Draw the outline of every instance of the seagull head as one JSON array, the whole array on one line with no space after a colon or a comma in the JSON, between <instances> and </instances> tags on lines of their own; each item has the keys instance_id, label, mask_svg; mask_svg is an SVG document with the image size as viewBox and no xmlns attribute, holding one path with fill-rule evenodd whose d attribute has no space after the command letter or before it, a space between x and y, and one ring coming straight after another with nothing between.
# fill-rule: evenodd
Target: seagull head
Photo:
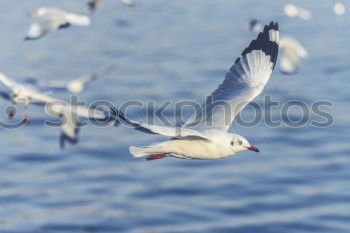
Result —
<instances>
[{"instance_id":1,"label":"seagull head","mask_svg":"<svg viewBox=\"0 0 350 233\"><path fill-rule=\"evenodd\" d=\"M43 7L42 7L40 8L39 8L36 10L30 13L30 16L33 17L40 17L44 16L47 12L47 9Z\"/></svg>"},{"instance_id":2,"label":"seagull head","mask_svg":"<svg viewBox=\"0 0 350 233\"><path fill-rule=\"evenodd\" d=\"M249 150L252 151L256 152L260 152L258 148L254 146L251 145L248 141L248 140L241 136L236 134L232 134L231 140L230 141L230 145L235 152L240 152Z\"/></svg>"},{"instance_id":3,"label":"seagull head","mask_svg":"<svg viewBox=\"0 0 350 233\"><path fill-rule=\"evenodd\" d=\"M69 82L68 81L67 88L71 93L79 94L80 93L84 90L85 86L83 82L79 80L74 80Z\"/></svg>"}]
</instances>

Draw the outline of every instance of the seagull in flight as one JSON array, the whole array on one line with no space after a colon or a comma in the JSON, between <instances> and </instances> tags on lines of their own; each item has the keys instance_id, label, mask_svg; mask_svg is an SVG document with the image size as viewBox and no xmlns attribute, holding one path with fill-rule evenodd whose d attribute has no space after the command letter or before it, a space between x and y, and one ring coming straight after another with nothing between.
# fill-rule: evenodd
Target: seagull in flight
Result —
<instances>
[{"instance_id":1,"label":"seagull in flight","mask_svg":"<svg viewBox=\"0 0 350 233\"><path fill-rule=\"evenodd\" d=\"M88 84L98 79L98 78L97 74L93 73L92 74L88 74L76 79L70 81L66 83L64 83L65 86L68 91L75 94L79 94L85 89ZM52 87L54 87L53 83L49 84Z\"/></svg>"},{"instance_id":2,"label":"seagull in flight","mask_svg":"<svg viewBox=\"0 0 350 233\"><path fill-rule=\"evenodd\" d=\"M144 123L130 120L122 112L117 109L111 109L113 114L121 121L131 126L137 130L151 134L158 134L169 138L170 139L151 146L130 146L129 151L135 157L142 157L147 156L147 160L160 159L169 156L184 159L215 159L224 158L247 150L259 152L257 148L253 146L242 136L228 132L229 127L237 114L250 102L261 93L269 79L276 63L278 52L279 37L278 24L272 21L270 24L265 26L262 32L249 45L235 61L233 65L227 73L223 82L206 100L202 105L203 114L198 114L199 110L180 127L175 128Z\"/></svg>"},{"instance_id":3,"label":"seagull in flight","mask_svg":"<svg viewBox=\"0 0 350 233\"><path fill-rule=\"evenodd\" d=\"M346 9L343 3L339 2L336 2L333 7L334 13L337 15L344 15L346 13Z\"/></svg>"},{"instance_id":4,"label":"seagull in flight","mask_svg":"<svg viewBox=\"0 0 350 233\"><path fill-rule=\"evenodd\" d=\"M31 13L31 17L39 19L30 25L29 29L25 38L25 40L32 40L39 39L47 34L48 32L69 27L70 25L85 26L90 25L90 18L85 15L80 15L72 13L56 8L49 8L41 7Z\"/></svg>"},{"instance_id":5,"label":"seagull in flight","mask_svg":"<svg viewBox=\"0 0 350 233\"><path fill-rule=\"evenodd\" d=\"M70 80L72 81L54 80L46 80L42 81L35 78L30 78L26 80L26 81L30 83L38 86L38 87L47 89L48 88L53 88L66 89L71 93L75 94L79 94L84 91L87 85L96 80L99 78L98 74L94 73L90 73L92 74L86 74L76 79Z\"/></svg>"},{"instance_id":6,"label":"seagull in flight","mask_svg":"<svg viewBox=\"0 0 350 233\"><path fill-rule=\"evenodd\" d=\"M79 118L82 118L94 120L108 124L114 122L116 126L119 122L114 119L108 112L98 109L77 105L73 105L40 92L32 86L26 85L16 82L8 77L4 74L0 72L0 82L7 87L8 91L6 92L0 92L0 96L7 100L11 101L16 104L19 103L25 104L26 109L29 104L34 104L44 106L47 114L62 118L61 128L60 145L62 149L65 145L66 140L74 145L78 142ZM29 123L29 117L25 115L24 123ZM14 113L9 112L9 117L12 118Z\"/></svg>"},{"instance_id":7,"label":"seagull in flight","mask_svg":"<svg viewBox=\"0 0 350 233\"><path fill-rule=\"evenodd\" d=\"M87 10L90 14L94 13L96 9L98 4L100 4L101 0L89 0L87 4ZM135 5L134 0L121 0L123 1L121 2L127 6L131 7Z\"/></svg>"},{"instance_id":8,"label":"seagull in flight","mask_svg":"<svg viewBox=\"0 0 350 233\"><path fill-rule=\"evenodd\" d=\"M286 74L294 74L298 72L299 68L300 60L308 57L308 53L299 41L292 37L280 34L279 42L280 56L279 68L281 73ZM258 34L262 30L263 26L258 20L252 19L249 23L249 28L253 33Z\"/></svg>"},{"instance_id":9,"label":"seagull in flight","mask_svg":"<svg viewBox=\"0 0 350 233\"><path fill-rule=\"evenodd\" d=\"M79 94L85 90L86 86L96 80L101 79L105 76L111 73L115 70L115 66L109 66L106 68L101 72L97 73L98 72L86 74L78 78L69 81L59 80L40 80L36 78L32 78L32 77L27 79L26 82L37 86L44 89L52 88L55 89L57 88L62 89L66 89L71 93L75 94Z\"/></svg>"},{"instance_id":10,"label":"seagull in flight","mask_svg":"<svg viewBox=\"0 0 350 233\"><path fill-rule=\"evenodd\" d=\"M87 4L87 10L90 14L94 13L97 7L97 6L101 0L89 0L89 2Z\"/></svg>"},{"instance_id":11,"label":"seagull in flight","mask_svg":"<svg viewBox=\"0 0 350 233\"><path fill-rule=\"evenodd\" d=\"M135 4L134 0L122 0L122 3L127 6L131 7L135 5Z\"/></svg>"},{"instance_id":12,"label":"seagull in flight","mask_svg":"<svg viewBox=\"0 0 350 233\"><path fill-rule=\"evenodd\" d=\"M292 17L297 17L304 20L310 20L312 17L312 13L309 11L305 9L295 5L291 4L286 4L284 8L284 13L289 17L294 18Z\"/></svg>"}]
</instances>

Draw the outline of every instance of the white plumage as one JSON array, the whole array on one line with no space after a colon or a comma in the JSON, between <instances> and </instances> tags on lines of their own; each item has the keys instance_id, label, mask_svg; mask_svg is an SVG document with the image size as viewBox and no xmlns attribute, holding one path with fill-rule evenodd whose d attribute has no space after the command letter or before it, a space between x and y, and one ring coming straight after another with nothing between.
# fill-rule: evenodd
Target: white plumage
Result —
<instances>
[{"instance_id":1,"label":"white plumage","mask_svg":"<svg viewBox=\"0 0 350 233\"><path fill-rule=\"evenodd\" d=\"M304 47L302 46L300 42L295 39L291 37L281 36L280 41L280 49L281 53L280 60L280 68L281 72L287 74L291 74L296 73L299 69L299 64L301 59L304 59L308 57L308 53Z\"/></svg>"},{"instance_id":2,"label":"white plumage","mask_svg":"<svg viewBox=\"0 0 350 233\"><path fill-rule=\"evenodd\" d=\"M29 28L29 29L25 38L27 40L31 40L38 39L46 35L48 32L57 30L61 28L65 28L71 25L84 26L88 26L90 23L90 19L88 16L84 15L73 14L57 8L48 8L42 7L31 13L32 18L38 18L37 22L32 23Z\"/></svg>"},{"instance_id":3,"label":"white plumage","mask_svg":"<svg viewBox=\"0 0 350 233\"><path fill-rule=\"evenodd\" d=\"M122 1L126 6L130 6L129 7L134 5L135 4L134 0L122 0Z\"/></svg>"},{"instance_id":4,"label":"white plumage","mask_svg":"<svg viewBox=\"0 0 350 233\"><path fill-rule=\"evenodd\" d=\"M47 95L40 92L33 87L21 84L16 82L4 75L5 74L0 73L0 82L4 84L9 90L9 92L0 92L1 96L15 103L22 103L26 105L33 104L44 105L47 114L61 117L63 120L61 126L61 132L60 143L62 148L66 140L72 143L76 143L78 140L78 130L79 126L78 122L78 118L86 118L96 120L100 120L104 122L109 122L106 120L115 120L113 119L108 119L111 117L107 113L101 110L79 106L73 105Z\"/></svg>"},{"instance_id":5,"label":"white plumage","mask_svg":"<svg viewBox=\"0 0 350 233\"><path fill-rule=\"evenodd\" d=\"M228 133L227 131L235 117L243 107L259 95L268 81L277 60L279 35L278 28L278 24L271 22L270 25L264 27L263 32L258 35L257 39L252 41L249 46L245 49L226 75L223 82L207 99L197 111L204 111L199 118L196 113L181 127L176 128L153 125L138 122L127 119L123 113L115 109L113 109L115 115L122 121L132 126L136 129L151 134L159 134L164 136L171 137L171 139L152 146L140 147L130 146L130 152L135 157L149 156L149 160L162 158L166 156L171 156L184 159L214 159L226 157L245 150L260 151L255 147L251 146L249 142L243 137L236 134ZM226 108L220 108L223 104Z\"/></svg>"},{"instance_id":6,"label":"white plumage","mask_svg":"<svg viewBox=\"0 0 350 233\"><path fill-rule=\"evenodd\" d=\"M343 3L339 2L336 2L334 5L333 9L335 14L338 15L344 15L346 13L346 9Z\"/></svg>"},{"instance_id":7,"label":"white plumage","mask_svg":"<svg viewBox=\"0 0 350 233\"><path fill-rule=\"evenodd\" d=\"M312 17L312 13L309 11L305 9L295 5L291 4L286 4L284 8L284 12L287 16L292 17L297 17L304 20L310 20Z\"/></svg>"},{"instance_id":8,"label":"white plumage","mask_svg":"<svg viewBox=\"0 0 350 233\"><path fill-rule=\"evenodd\" d=\"M38 85L42 87L49 88L64 88L68 90L70 92L75 94L79 94L83 91L84 91L87 85L94 81L98 79L98 75L96 74L86 74L86 75L70 81L56 80L42 81L38 81Z\"/></svg>"}]
</instances>

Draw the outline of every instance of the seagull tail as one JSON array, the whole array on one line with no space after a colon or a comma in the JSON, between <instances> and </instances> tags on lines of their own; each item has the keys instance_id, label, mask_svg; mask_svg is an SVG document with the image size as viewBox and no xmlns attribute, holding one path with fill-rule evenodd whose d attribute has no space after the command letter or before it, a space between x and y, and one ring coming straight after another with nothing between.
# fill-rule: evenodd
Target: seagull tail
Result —
<instances>
[{"instance_id":1,"label":"seagull tail","mask_svg":"<svg viewBox=\"0 0 350 233\"><path fill-rule=\"evenodd\" d=\"M84 15L71 14L67 14L67 16L66 16L69 23L69 24L73 24L79 26L86 26L90 25L90 18L88 16Z\"/></svg>"},{"instance_id":2,"label":"seagull tail","mask_svg":"<svg viewBox=\"0 0 350 233\"><path fill-rule=\"evenodd\" d=\"M142 147L134 146L130 146L129 149L130 153L134 156L133 157L137 158L147 156L151 154L149 151L150 147Z\"/></svg>"}]
</instances>

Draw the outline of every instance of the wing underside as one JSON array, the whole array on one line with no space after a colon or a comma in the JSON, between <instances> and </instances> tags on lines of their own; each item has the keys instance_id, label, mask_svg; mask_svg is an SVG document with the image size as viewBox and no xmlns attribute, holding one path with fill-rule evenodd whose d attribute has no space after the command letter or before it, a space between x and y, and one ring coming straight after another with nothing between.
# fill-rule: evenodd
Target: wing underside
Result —
<instances>
[{"instance_id":1,"label":"wing underside","mask_svg":"<svg viewBox=\"0 0 350 233\"><path fill-rule=\"evenodd\" d=\"M257 39L252 41L248 47L244 50L239 58L237 58L234 64L227 73L223 82L212 94L208 96L204 104L201 105L201 109L197 109L195 116L192 116L184 125L202 129L211 128L218 128L224 130L228 129L236 115L250 102L258 95L260 94L267 82L275 66L278 53L278 43L279 39L278 24L271 22L257 37Z\"/></svg>"}]
</instances>

